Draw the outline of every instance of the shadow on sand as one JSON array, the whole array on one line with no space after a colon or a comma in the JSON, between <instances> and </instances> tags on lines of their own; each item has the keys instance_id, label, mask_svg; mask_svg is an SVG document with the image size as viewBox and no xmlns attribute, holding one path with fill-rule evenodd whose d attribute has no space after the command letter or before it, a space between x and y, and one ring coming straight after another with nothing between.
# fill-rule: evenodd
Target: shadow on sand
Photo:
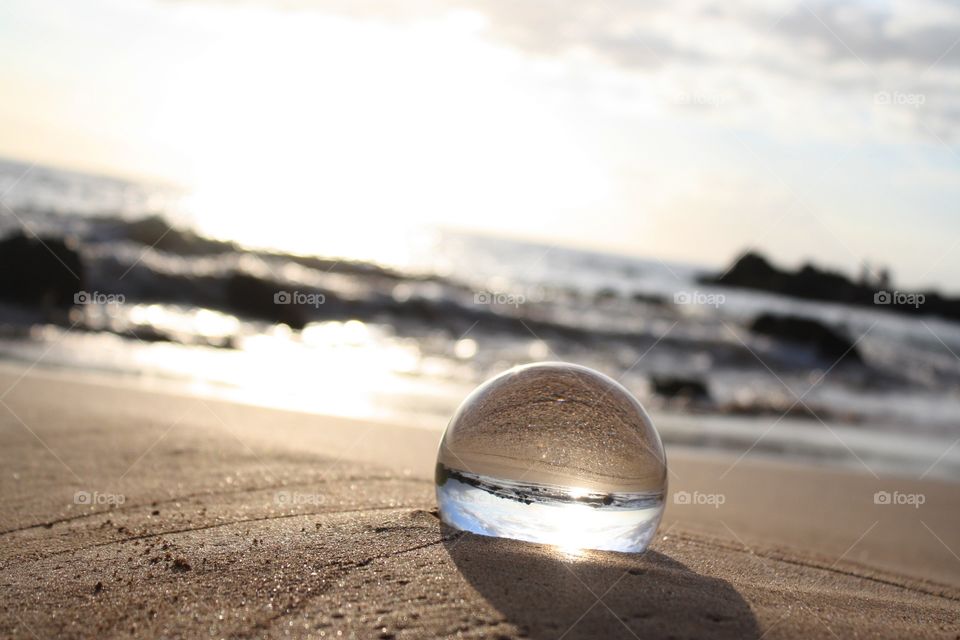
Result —
<instances>
[{"instance_id":1,"label":"shadow on sand","mask_svg":"<svg viewBox=\"0 0 960 640\"><path fill-rule=\"evenodd\" d=\"M759 638L760 632L749 605L727 581L693 573L684 565L654 551L639 555L604 552L585 552L578 557L549 547L512 540L461 534L445 543L447 552L462 574L485 599L526 636L534 639L615 638Z\"/></svg>"}]
</instances>

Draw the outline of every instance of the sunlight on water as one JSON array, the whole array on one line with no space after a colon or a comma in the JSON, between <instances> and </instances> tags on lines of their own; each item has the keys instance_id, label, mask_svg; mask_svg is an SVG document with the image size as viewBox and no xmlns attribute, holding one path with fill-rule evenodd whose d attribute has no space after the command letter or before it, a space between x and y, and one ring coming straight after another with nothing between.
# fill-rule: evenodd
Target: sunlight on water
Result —
<instances>
[{"instance_id":1,"label":"sunlight on water","mask_svg":"<svg viewBox=\"0 0 960 640\"><path fill-rule=\"evenodd\" d=\"M236 190L235 178L230 180L231 185L222 189L213 184L199 189L185 199L184 208L189 214L198 233L209 237L237 242L245 246L315 256L322 256L374 263L404 269L412 266L423 245L431 241L433 232L425 227L413 227L398 220L377 220L375 231L368 220L359 220L348 215L331 215L331 206L318 201L315 190L307 185L278 180L274 182L255 181L250 189Z\"/></svg>"},{"instance_id":2,"label":"sunlight on water","mask_svg":"<svg viewBox=\"0 0 960 640\"><path fill-rule=\"evenodd\" d=\"M559 213L596 206L612 194L610 178L589 145L534 99L511 59L481 37L482 26L461 11L408 25L365 22L315 13L212 6L184 8L183 18L216 40L188 60L178 59L177 72L167 79L168 100L153 103L152 125L165 150L178 157L175 168L192 191L183 204L201 233L257 246L279 248L300 253L362 259L393 265L407 265L404 231L440 224L528 234L543 229ZM484 63L484 73L470 73Z\"/></svg>"}]
</instances>

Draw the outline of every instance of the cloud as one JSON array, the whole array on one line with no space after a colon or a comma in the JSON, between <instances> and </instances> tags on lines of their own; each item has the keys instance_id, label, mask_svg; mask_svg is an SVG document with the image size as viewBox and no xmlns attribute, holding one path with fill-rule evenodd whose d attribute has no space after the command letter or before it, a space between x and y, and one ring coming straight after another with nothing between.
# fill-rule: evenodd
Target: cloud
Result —
<instances>
[{"instance_id":1,"label":"cloud","mask_svg":"<svg viewBox=\"0 0 960 640\"><path fill-rule=\"evenodd\" d=\"M821 3L811 6L801 2L778 22L777 31L787 42L814 43L822 50L824 63L856 59L867 67L878 68L885 65L902 64L909 65L913 71L921 74L935 64L944 67L960 67L960 47L956 47L960 34L960 12L950 5L928 5L928 13L924 14L924 7L917 5L910 7L910 14L937 16L943 19L918 21L911 15L905 15L898 10L882 10L882 5L844 5L832 3Z\"/></svg>"},{"instance_id":2,"label":"cloud","mask_svg":"<svg viewBox=\"0 0 960 640\"><path fill-rule=\"evenodd\" d=\"M879 3L871 2L824 2L754 3L702 2L690 5L611 0L600 3L575 3L556 1L517 3L504 0L483 0L470 4L489 18L491 36L536 55L587 54L627 72L658 73L681 96L694 96L689 100L674 100L681 106L713 105L753 121L758 114L785 110L798 126L821 115L846 109L849 122L838 121L837 132L863 129L864 134L892 132L955 140L960 138L960 102L956 89L960 84L960 7L942 2Z\"/></svg>"},{"instance_id":3,"label":"cloud","mask_svg":"<svg viewBox=\"0 0 960 640\"><path fill-rule=\"evenodd\" d=\"M851 137L959 140L960 129L960 6L941 0L910 0L831 2L820 0L750 0L733 3L719 0L667 3L644 0L603 0L599 2L573 2L566 0L406 0L402 3L385 0L288 0L271 4L290 8L319 10L360 19L411 21L435 17L453 11L468 11L482 16L489 38L535 57L589 59L621 74L653 79L664 106L707 117L779 126L784 122L818 134Z\"/></svg>"}]
</instances>

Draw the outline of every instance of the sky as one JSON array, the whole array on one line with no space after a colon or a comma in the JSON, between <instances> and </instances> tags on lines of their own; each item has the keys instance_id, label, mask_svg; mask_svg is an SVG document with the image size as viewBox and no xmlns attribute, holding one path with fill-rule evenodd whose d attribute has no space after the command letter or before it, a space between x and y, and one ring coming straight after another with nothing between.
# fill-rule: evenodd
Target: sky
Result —
<instances>
[{"instance_id":1,"label":"sky","mask_svg":"<svg viewBox=\"0 0 960 640\"><path fill-rule=\"evenodd\" d=\"M760 249L785 266L809 260L853 274L863 262L892 268L896 284L960 290L960 5L930 0L851 2L802 0L652 2L541 0L268 0L230 3L207 0L5 0L0 9L0 156L110 174L157 178L191 186L197 218L214 234L297 239L303 244L334 231L360 242L388 242L397 228L436 225L705 265L724 265L745 248Z\"/></svg>"}]
</instances>

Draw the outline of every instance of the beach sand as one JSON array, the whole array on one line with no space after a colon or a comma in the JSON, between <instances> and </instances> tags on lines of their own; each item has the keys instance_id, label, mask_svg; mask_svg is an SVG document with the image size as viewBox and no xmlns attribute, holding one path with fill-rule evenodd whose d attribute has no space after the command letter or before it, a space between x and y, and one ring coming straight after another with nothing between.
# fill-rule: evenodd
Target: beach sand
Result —
<instances>
[{"instance_id":1,"label":"beach sand","mask_svg":"<svg viewBox=\"0 0 960 640\"><path fill-rule=\"evenodd\" d=\"M178 638L322 637L735 638L960 638L960 522L956 485L805 467L668 450L671 490L723 496L723 505L670 503L652 549L643 555L570 551L462 533L442 527L436 516L432 474L439 432L414 425L408 428L272 410L83 381L74 376L7 369L0 376L0 569L0 637L33 638L155 637ZM923 494L922 506L874 504L876 491Z\"/></svg>"}]
</instances>

